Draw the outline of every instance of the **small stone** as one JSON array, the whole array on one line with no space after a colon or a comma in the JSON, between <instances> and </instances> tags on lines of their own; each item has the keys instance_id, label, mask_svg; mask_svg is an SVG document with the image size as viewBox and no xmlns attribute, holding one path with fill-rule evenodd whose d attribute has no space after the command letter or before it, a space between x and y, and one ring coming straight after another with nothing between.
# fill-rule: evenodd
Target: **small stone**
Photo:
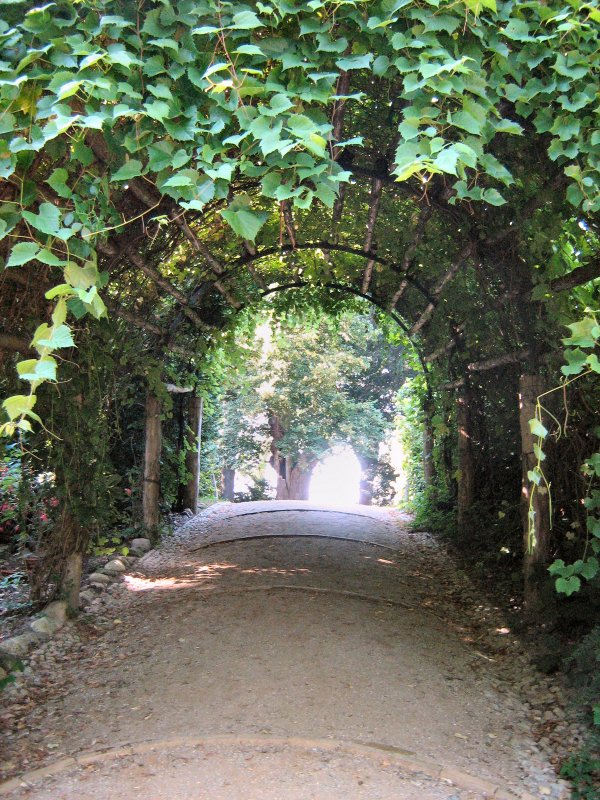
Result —
<instances>
[{"instance_id":1,"label":"small stone","mask_svg":"<svg viewBox=\"0 0 600 800\"><path fill-rule=\"evenodd\" d=\"M67 601L60 600L49 603L44 610L44 614L49 618L61 626L65 624L67 617Z\"/></svg>"},{"instance_id":2,"label":"small stone","mask_svg":"<svg viewBox=\"0 0 600 800\"><path fill-rule=\"evenodd\" d=\"M46 616L43 616L32 621L30 625L31 628L35 633L48 635L52 635L62 626L54 620Z\"/></svg>"},{"instance_id":3,"label":"small stone","mask_svg":"<svg viewBox=\"0 0 600 800\"><path fill-rule=\"evenodd\" d=\"M28 632L15 637L10 638L3 641L1 649L10 656L23 656L40 640L37 634L33 632Z\"/></svg>"},{"instance_id":4,"label":"small stone","mask_svg":"<svg viewBox=\"0 0 600 800\"><path fill-rule=\"evenodd\" d=\"M103 569L104 573L117 575L126 571L126 568L122 561L115 559L108 562Z\"/></svg>"},{"instance_id":5,"label":"small stone","mask_svg":"<svg viewBox=\"0 0 600 800\"><path fill-rule=\"evenodd\" d=\"M93 600L95 595L92 592L88 591L84 591L80 592L80 600L83 605L87 605L88 604Z\"/></svg>"},{"instance_id":6,"label":"small stone","mask_svg":"<svg viewBox=\"0 0 600 800\"><path fill-rule=\"evenodd\" d=\"M89 575L89 580L93 583L108 584L112 582L112 578L106 574L98 572L95 572Z\"/></svg>"},{"instance_id":7,"label":"small stone","mask_svg":"<svg viewBox=\"0 0 600 800\"><path fill-rule=\"evenodd\" d=\"M7 677L8 673L1 667L0 668L0 681L5 679Z\"/></svg>"},{"instance_id":8,"label":"small stone","mask_svg":"<svg viewBox=\"0 0 600 800\"><path fill-rule=\"evenodd\" d=\"M142 555L151 550L152 546L151 541L146 538L135 538L130 543L130 552L134 555Z\"/></svg>"},{"instance_id":9,"label":"small stone","mask_svg":"<svg viewBox=\"0 0 600 800\"><path fill-rule=\"evenodd\" d=\"M550 796L552 793L551 787L547 786L540 786L539 789L540 794L544 796Z\"/></svg>"}]
</instances>

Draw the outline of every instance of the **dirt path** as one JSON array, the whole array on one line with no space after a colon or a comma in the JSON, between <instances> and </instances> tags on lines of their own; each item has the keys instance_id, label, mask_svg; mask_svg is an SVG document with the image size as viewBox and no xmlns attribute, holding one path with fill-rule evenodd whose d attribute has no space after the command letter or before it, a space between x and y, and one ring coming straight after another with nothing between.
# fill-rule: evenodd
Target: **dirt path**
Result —
<instances>
[{"instance_id":1,"label":"dirt path","mask_svg":"<svg viewBox=\"0 0 600 800\"><path fill-rule=\"evenodd\" d=\"M500 796L499 786L511 796L559 796L561 788L529 736L524 708L514 692L494 671L495 654L509 652L513 643L507 629L497 627L482 603L465 615L464 581L428 536L408 533L399 514L375 509L323 510L296 503L220 505L188 522L167 544L138 561L136 572L125 576L110 608L108 633L85 646L76 661L63 664L59 682L63 689L36 712L44 725L43 744L53 743L55 757L133 747L91 758L89 764L66 762L56 777L38 781L13 793L13 797L48 798L187 798L394 798L440 800Z\"/></svg>"}]
</instances>

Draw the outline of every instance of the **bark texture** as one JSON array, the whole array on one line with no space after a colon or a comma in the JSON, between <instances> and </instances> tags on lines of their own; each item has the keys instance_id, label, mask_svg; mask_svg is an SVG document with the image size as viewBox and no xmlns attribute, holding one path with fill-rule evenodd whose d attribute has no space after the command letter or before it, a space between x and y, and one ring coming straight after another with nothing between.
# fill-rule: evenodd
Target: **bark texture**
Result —
<instances>
[{"instance_id":1,"label":"bark texture","mask_svg":"<svg viewBox=\"0 0 600 800\"><path fill-rule=\"evenodd\" d=\"M157 540L159 528L160 468L161 444L161 407L160 400L150 392L147 397L146 404L145 451L144 459L143 498L142 502L143 510L143 521L145 529L152 540Z\"/></svg>"},{"instance_id":2,"label":"bark texture","mask_svg":"<svg viewBox=\"0 0 600 800\"><path fill-rule=\"evenodd\" d=\"M186 470L190 477L185 485L183 495L183 506L190 509L193 513L197 513L198 507L199 482L203 411L203 398L191 395L188 399L188 423L186 435L188 447L185 458Z\"/></svg>"},{"instance_id":3,"label":"bark texture","mask_svg":"<svg viewBox=\"0 0 600 800\"><path fill-rule=\"evenodd\" d=\"M222 493L223 499L233 503L234 497L235 473L235 469L225 466L222 470Z\"/></svg>"},{"instance_id":4,"label":"bark texture","mask_svg":"<svg viewBox=\"0 0 600 800\"><path fill-rule=\"evenodd\" d=\"M473 446L473 393L469 386L465 384L458 396L457 417L458 439L458 463L459 471L457 505L458 524L462 527L466 524L468 513L474 501L475 489L475 468Z\"/></svg>"}]
</instances>

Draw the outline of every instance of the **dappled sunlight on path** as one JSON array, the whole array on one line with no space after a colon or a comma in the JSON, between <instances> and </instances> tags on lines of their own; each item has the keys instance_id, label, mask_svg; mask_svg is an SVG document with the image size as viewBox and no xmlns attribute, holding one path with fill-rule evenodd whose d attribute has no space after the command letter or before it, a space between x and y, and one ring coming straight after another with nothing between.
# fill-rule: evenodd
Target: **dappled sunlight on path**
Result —
<instances>
[{"instance_id":1,"label":"dappled sunlight on path","mask_svg":"<svg viewBox=\"0 0 600 800\"><path fill-rule=\"evenodd\" d=\"M513 640L483 605L465 612L464 604L450 605L447 597L464 586L445 555L427 534L412 534L405 528L406 517L393 510L356 507L327 509L307 503L218 504L192 519L161 546L138 561L134 572L123 577L108 632L74 664L65 665L65 682L79 687L47 702L47 735L60 743L60 754L156 741L158 765L176 736L185 750L184 763L196 763L192 776L207 775L202 764L217 751L221 768L213 768L214 798L239 796L224 789L236 771L242 753L263 772L268 800L283 797L285 779L274 770L297 768L325 792L314 797L363 797L342 788L350 770L380 782L378 792L364 797L434 800L484 798L483 791L466 792L467 786L513 787L517 794L526 788L533 744L525 737L515 749L515 726L525 715L518 699L492 670L498 651L485 643L496 638L510 651ZM28 794L36 800L46 797L92 798L95 776L63 779L62 794ZM331 788L317 767L325 742L337 743L339 774ZM131 781L129 768L113 767L114 798L120 798ZM364 751L342 755L342 749L356 743L377 748L379 761L368 767ZM394 761L390 753L403 754L409 772L382 773ZM451 794L438 778L443 768L459 770ZM411 794L411 771L421 773L420 792ZM166 785L178 786L176 773L164 766ZM134 781L136 789L156 785L140 774ZM273 759L255 755L259 753L273 752ZM112 774L99 766L96 775Z\"/></svg>"}]
</instances>

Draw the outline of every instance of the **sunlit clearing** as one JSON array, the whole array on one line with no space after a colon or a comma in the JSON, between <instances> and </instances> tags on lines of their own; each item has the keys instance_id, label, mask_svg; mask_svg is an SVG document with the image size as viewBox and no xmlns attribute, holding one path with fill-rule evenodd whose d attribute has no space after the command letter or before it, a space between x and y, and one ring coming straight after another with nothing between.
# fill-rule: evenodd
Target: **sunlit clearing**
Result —
<instances>
[{"instance_id":1,"label":"sunlit clearing","mask_svg":"<svg viewBox=\"0 0 600 800\"><path fill-rule=\"evenodd\" d=\"M359 499L361 468L358 460L353 450L349 447L341 446L332 449L329 455L314 469L310 483L309 498L311 502L326 505L345 505L358 503Z\"/></svg>"}]
</instances>

